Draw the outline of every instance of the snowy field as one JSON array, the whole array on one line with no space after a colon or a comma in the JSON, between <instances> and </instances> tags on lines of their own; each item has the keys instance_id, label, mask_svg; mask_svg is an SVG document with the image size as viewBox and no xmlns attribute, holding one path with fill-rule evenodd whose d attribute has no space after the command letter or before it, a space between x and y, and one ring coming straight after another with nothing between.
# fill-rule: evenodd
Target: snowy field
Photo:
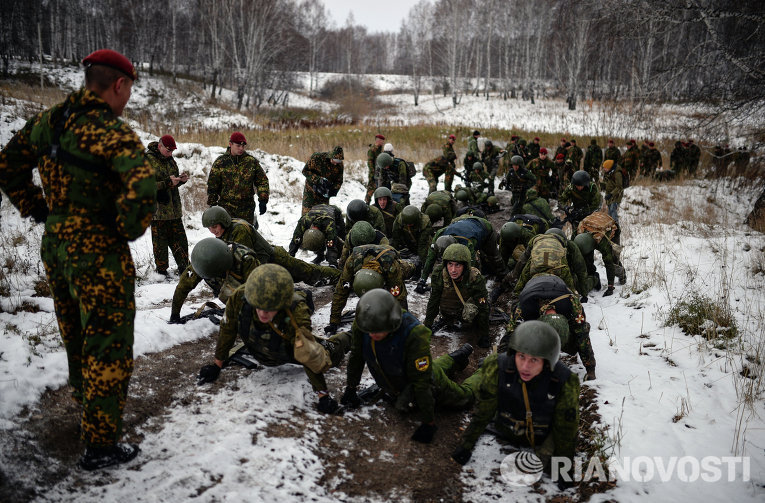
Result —
<instances>
[{"instance_id":1,"label":"snowy field","mask_svg":"<svg viewBox=\"0 0 765 503\"><path fill-rule=\"evenodd\" d=\"M607 441L613 445L613 460L625 470L611 491L593 496L591 501L764 501L765 495L765 403L761 395L765 322L765 237L741 224L760 190L738 179L718 182L696 181L665 187L629 187L621 212L627 285L617 286L615 296L604 298L596 291L585 306L598 366L598 379L587 384L595 389ZM92 474L69 475L59 486L40 496L41 501L330 501L346 499L321 480L345 476L325 473L314 449L325 419L313 409L314 396L300 367L267 368L235 381L224 394L196 392L194 411L177 403L167 415L148 422L138 458L125 467ZM44 276L38 249L43 228L21 219L5 197L0 208L2 295L0 299L0 430L12 430L23 407L34 409L43 390L66 385L66 358L57 331L51 298L35 296L35 284ZM455 110L428 97L415 112L404 95L388 95L402 123L431 122L590 134L622 134L599 120L599 111L568 113L553 103L536 104L534 116L524 112L525 102L513 101L514 110L467 99ZM204 319L181 325L167 325L175 283L165 282L154 271L149 232L130 245L138 271L135 356L155 354L181 343L206 338L216 333L216 326ZM276 154L253 150L269 176L272 192L267 214L259 217L260 232L273 244L286 247L299 217L303 162ZM500 476L499 466L506 454L489 434L483 436L462 475L465 501L513 500L542 502L546 497L529 488L509 486ZM664 326L668 309L694 292L729 304L739 329L739 337L729 340L686 336L677 326ZM180 192L203 191L210 165L224 148L180 143L176 155L180 169L192 177ZM347 178L334 203L343 208L362 192L362 160L347 160ZM20 104L10 99L0 110L0 145L4 145L24 120L16 116ZM292 420L298 411L305 422L299 437L259 435L267 425ZM197 210L184 215L190 247L209 235ZM0 433L0 469L6 481L23 480L4 448ZM208 120L224 129L248 119L212 110ZM681 115L660 130L655 123L644 127L654 135L670 135L683 126ZM144 79L137 86L134 106L147 105L152 79ZM427 182L418 174L413 187L412 202L419 206L427 194ZM313 314L313 327L323 327L330 321L328 304ZM414 314L424 315L424 297L412 303ZM364 421L369 410L348 413L349 420ZM144 144L157 139L151 133L139 131ZM187 301L181 314L190 314L197 304ZM409 498L392 490L384 500ZM554 496L554 484L545 480L542 487ZM191 488L216 486L201 495ZM740 375L746 365L756 379ZM622 131L641 138L642 129ZM716 465L712 459L736 458ZM299 258L312 257L301 250ZM461 157L465 145L457 145Z\"/></svg>"}]
</instances>

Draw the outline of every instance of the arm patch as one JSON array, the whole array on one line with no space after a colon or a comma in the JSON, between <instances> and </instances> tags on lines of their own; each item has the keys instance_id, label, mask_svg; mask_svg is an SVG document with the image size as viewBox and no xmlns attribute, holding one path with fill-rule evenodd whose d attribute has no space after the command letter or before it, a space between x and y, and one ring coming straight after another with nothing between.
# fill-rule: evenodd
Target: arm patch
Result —
<instances>
[{"instance_id":1,"label":"arm patch","mask_svg":"<svg viewBox=\"0 0 765 503\"><path fill-rule=\"evenodd\" d=\"M430 358L427 356L425 356L416 360L415 361L415 367L418 371L423 372L427 370L429 368L430 364Z\"/></svg>"}]
</instances>

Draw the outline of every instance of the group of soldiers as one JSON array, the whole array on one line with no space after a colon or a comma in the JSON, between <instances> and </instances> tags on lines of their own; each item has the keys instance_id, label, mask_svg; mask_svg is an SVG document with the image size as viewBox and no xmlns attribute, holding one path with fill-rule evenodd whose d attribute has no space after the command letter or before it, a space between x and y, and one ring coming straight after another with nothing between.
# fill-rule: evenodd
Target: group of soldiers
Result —
<instances>
[{"instance_id":1,"label":"group of soldiers","mask_svg":"<svg viewBox=\"0 0 765 503\"><path fill-rule=\"evenodd\" d=\"M303 211L287 249L271 244L258 232L255 208L265 214L269 200L268 178L256 158L247 153L244 134L232 133L227 151L212 166L208 180L208 207L201 219L212 236L198 242L186 260L183 241L164 238L177 226L177 188L188 179L171 160L176 141L166 134L145 151L135 133L118 118L130 96L136 70L125 56L105 49L85 57L86 87L71 94L66 101L33 117L0 153L0 187L24 216L45 224L41 252L69 362L69 380L75 400L83 406L82 435L86 448L79 465L88 471L132 460L139 446L120 442L122 411L132 370L135 271L128 246L151 225L154 248L170 247L181 272L172 303L169 323L183 323L182 306L190 291L203 280L225 304L213 361L200 370L198 384L213 382L230 362L251 365L301 364L316 394L318 411L330 414L383 399L402 410L417 411L420 422L411 439L429 444L435 436L435 405L474 409L470 424L451 455L457 463L467 464L477 439L492 421L494 431L520 447L532 449L548 467L552 456L573 457L579 418L579 377L560 361L560 351L580 355L588 379L595 379L595 361L582 302L602 286L593 259L595 249L602 255L608 281L604 296L614 294L614 278L626 281L619 257L618 205L623 189L620 164L607 159L602 164L608 212L603 206L600 188L587 171L573 168L557 172L546 162L546 149L517 138L503 150L473 133L461 174L455 170L454 134L447 137L442 154L422 168L430 193L419 208L409 202L414 165L396 156L380 134L370 146L367 194L351 201L344 212L330 202L343 184L343 148L313 154L304 167ZM454 375L469 366L472 344L433 359L430 337L439 331L467 333L482 349L498 342L499 352L491 352L472 375L458 384ZM312 327L313 291L300 285L334 285L330 318L321 335ZM494 181L512 193L512 211L498 233L486 215L499 210ZM347 352L346 385L339 402L330 393L323 373L342 364ZM424 322L409 311L408 279L419 296L429 292ZM498 341L490 333L491 320L507 322L505 336ZM376 385L359 390L364 366L369 369ZM573 161L575 142L562 142L566 160ZM354 312L343 312L351 293L360 297ZM312 263L295 258L300 249L316 254ZM167 271L167 249L157 260L157 271ZM549 204L555 199L566 212L555 217ZM43 187L33 184L34 168L38 168ZM454 176L460 176L466 185L452 187ZM573 240L560 228L570 223ZM495 280L490 294L486 279ZM437 189L442 174L444 190Z\"/></svg>"}]
</instances>

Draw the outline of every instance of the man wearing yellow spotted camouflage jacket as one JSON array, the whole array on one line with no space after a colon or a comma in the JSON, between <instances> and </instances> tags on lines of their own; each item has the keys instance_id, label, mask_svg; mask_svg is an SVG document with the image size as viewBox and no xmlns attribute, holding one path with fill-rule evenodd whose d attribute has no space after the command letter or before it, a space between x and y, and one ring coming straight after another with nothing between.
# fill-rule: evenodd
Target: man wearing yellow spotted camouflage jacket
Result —
<instances>
[{"instance_id":1,"label":"man wearing yellow spotted camouflage jacket","mask_svg":"<svg viewBox=\"0 0 765 503\"><path fill-rule=\"evenodd\" d=\"M343 165L344 153L342 146L336 146L331 152L315 152L306 163L302 171L305 178L305 182L302 201L302 215L306 215L315 205L328 205L330 198L336 196L342 185L344 169Z\"/></svg>"},{"instance_id":2,"label":"man wearing yellow spotted camouflage jacket","mask_svg":"<svg viewBox=\"0 0 765 503\"><path fill-rule=\"evenodd\" d=\"M133 368L134 295L135 271L128 243L142 235L150 223L156 203L156 183L153 170L146 160L140 139L119 117L128 101L137 75L129 59L113 50L101 49L84 58L85 88L73 92L61 103L36 115L13 137L0 154L0 187L23 215L46 225L41 245L41 255L54 302L59 328L66 350L73 396L82 407L81 435L86 448L79 465L88 471L128 461L137 456L138 446L121 443L122 413ZM37 168L43 188L35 185L32 178Z\"/></svg>"},{"instance_id":3,"label":"man wearing yellow spotted camouflage jacket","mask_svg":"<svg viewBox=\"0 0 765 503\"><path fill-rule=\"evenodd\" d=\"M232 217L242 219L252 224L255 222L255 194L259 202L259 214L265 214L270 192L268 179L258 160L245 151L247 143L244 135L240 132L234 132L230 137L229 146L226 153L217 158L212 167L209 174L207 192L208 197L207 204L211 207L217 205L226 209Z\"/></svg>"}]
</instances>

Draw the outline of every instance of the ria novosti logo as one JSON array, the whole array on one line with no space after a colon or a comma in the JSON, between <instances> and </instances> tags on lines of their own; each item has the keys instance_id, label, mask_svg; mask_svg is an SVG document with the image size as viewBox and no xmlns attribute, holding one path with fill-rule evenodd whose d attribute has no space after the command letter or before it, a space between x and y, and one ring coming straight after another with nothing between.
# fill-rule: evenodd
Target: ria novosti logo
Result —
<instances>
[{"instance_id":1,"label":"ria novosti logo","mask_svg":"<svg viewBox=\"0 0 765 503\"><path fill-rule=\"evenodd\" d=\"M537 482L542 476L543 465L540 459L534 452L528 451L519 451L506 456L503 460L500 467L500 472L502 477L508 484L516 486L530 486Z\"/></svg>"}]
</instances>

